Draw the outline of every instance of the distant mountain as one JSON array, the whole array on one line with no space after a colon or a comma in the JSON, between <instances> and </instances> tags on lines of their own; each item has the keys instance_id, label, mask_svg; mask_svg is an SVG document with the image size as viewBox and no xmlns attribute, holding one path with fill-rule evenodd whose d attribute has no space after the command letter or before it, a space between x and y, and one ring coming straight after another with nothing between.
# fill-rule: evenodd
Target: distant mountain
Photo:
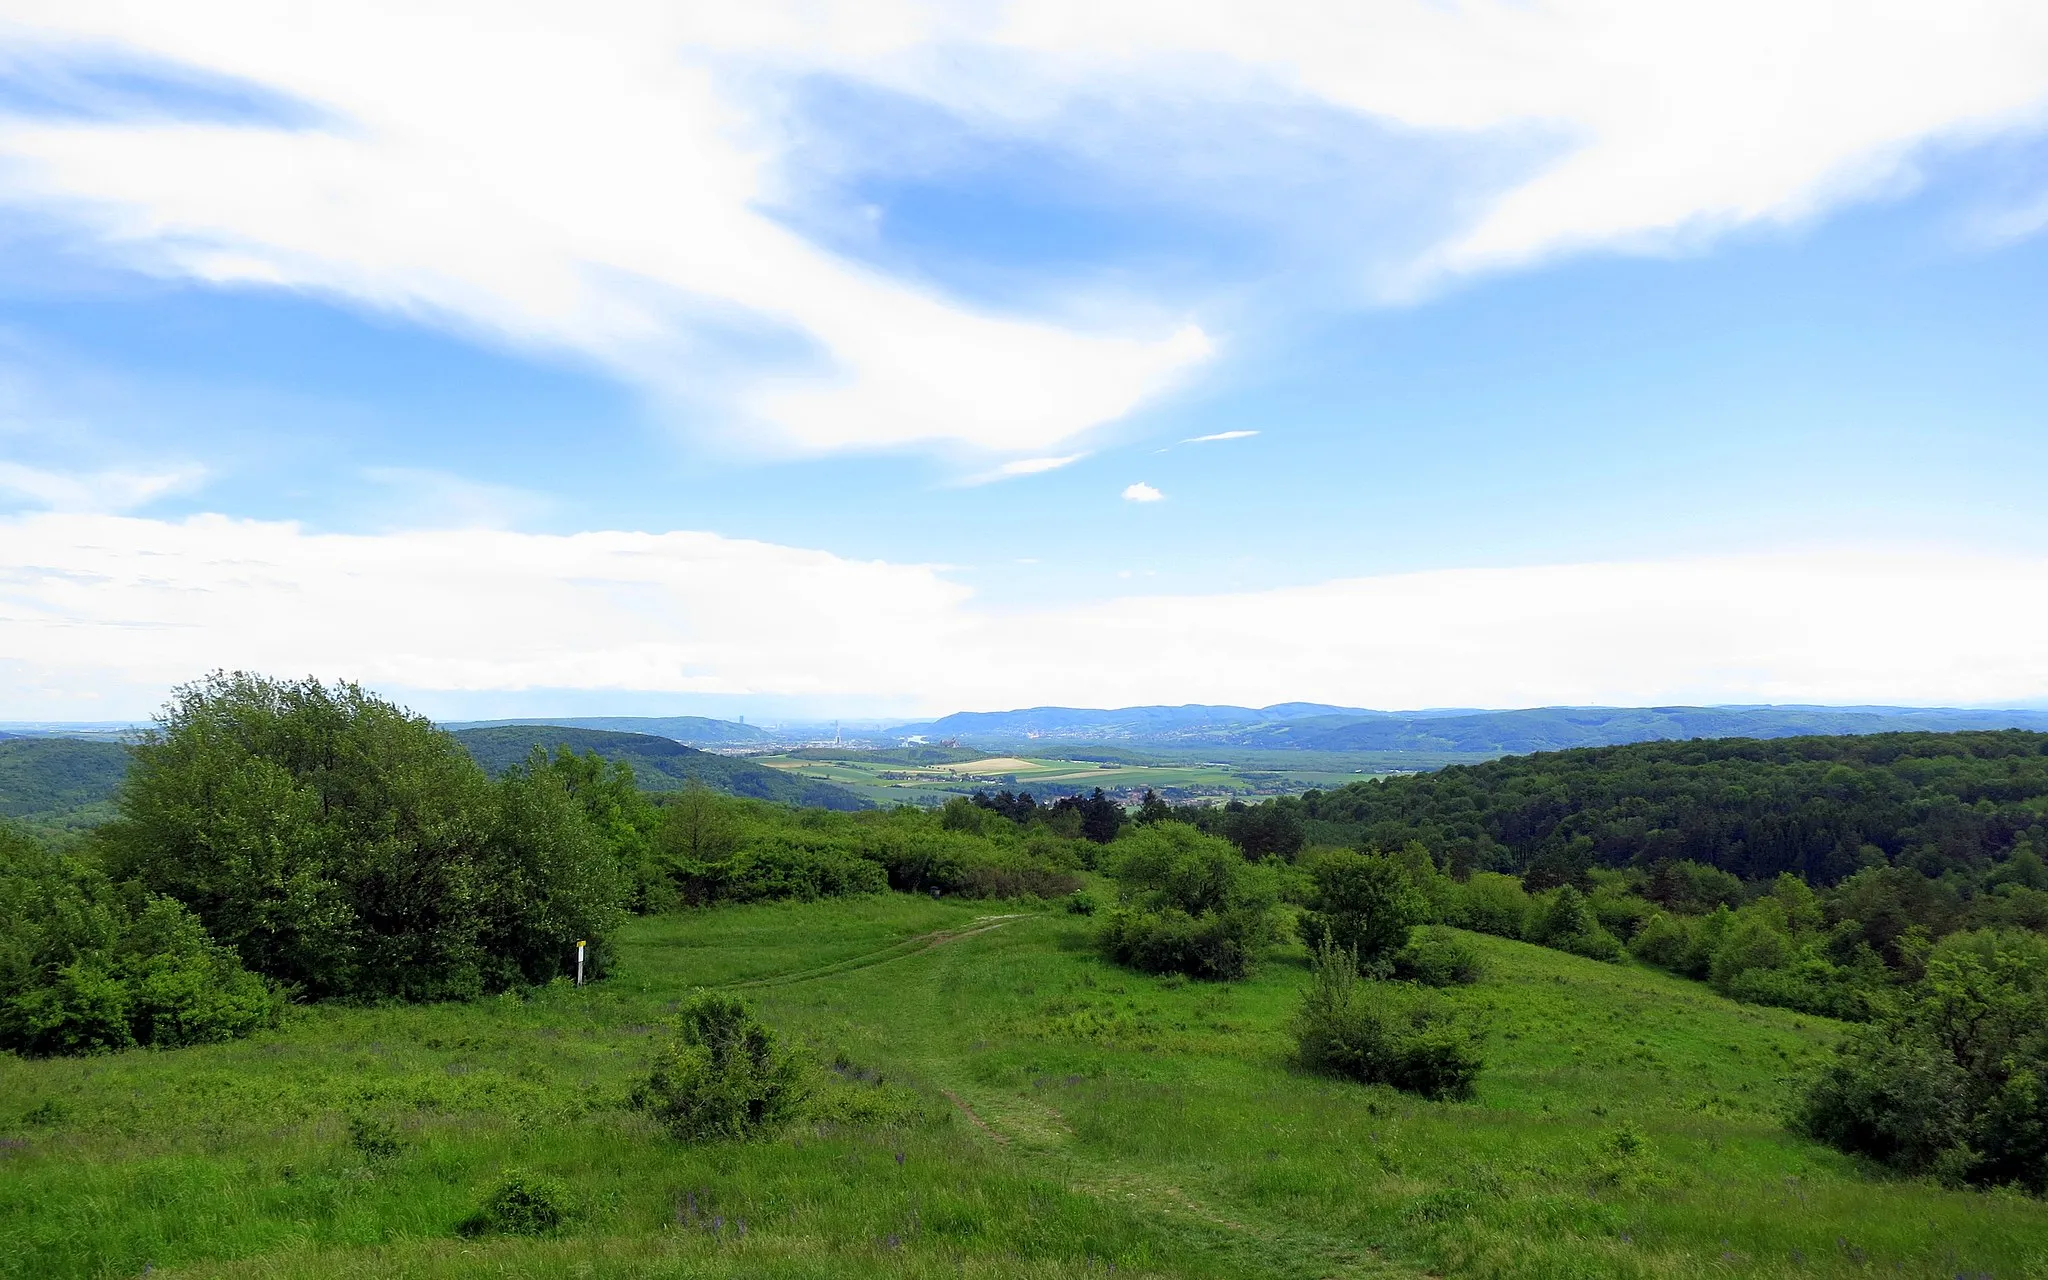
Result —
<instances>
[{"instance_id":1,"label":"distant mountain","mask_svg":"<svg viewBox=\"0 0 2048 1280\"><path fill-rule=\"evenodd\" d=\"M128 769L128 749L117 742L63 737L17 736L0 740L0 817L48 828L71 828L91 825L112 815L110 804Z\"/></svg>"},{"instance_id":2,"label":"distant mountain","mask_svg":"<svg viewBox=\"0 0 2048 1280\"><path fill-rule=\"evenodd\" d=\"M441 726L451 730L522 726L564 727L657 736L694 746L738 746L775 742L774 736L756 727L712 718L680 716L676 717L581 717L453 722Z\"/></svg>"},{"instance_id":3,"label":"distant mountain","mask_svg":"<svg viewBox=\"0 0 2048 1280\"><path fill-rule=\"evenodd\" d=\"M480 727L457 730L453 734L484 768L495 775L526 758L534 746L566 746L579 754L592 751L609 760L625 760L633 769L639 785L647 790L676 790L694 780L711 789L733 795L784 803L840 810L856 810L870 807L866 801L847 789L829 783L807 780L742 759L704 752L662 736L595 730L549 724Z\"/></svg>"},{"instance_id":4,"label":"distant mountain","mask_svg":"<svg viewBox=\"0 0 2048 1280\"><path fill-rule=\"evenodd\" d=\"M969 741L986 746L1011 746L1027 741L1109 743L1133 747L1227 746L1240 748L1330 751L1413 751L1509 754L1671 739L1742 737L1773 738L1818 734L1861 734L1910 730L1941 731L2010 728L2048 730L2048 711L1794 706L1624 708L1556 707L1505 711L1443 710L1393 713L1300 702L1260 708L1199 705L1180 707L1148 706L1106 710L1042 707L995 713L958 713L925 724L900 726L892 735Z\"/></svg>"},{"instance_id":5,"label":"distant mountain","mask_svg":"<svg viewBox=\"0 0 2048 1280\"><path fill-rule=\"evenodd\" d=\"M1030 737L1096 741L1229 741L1228 735L1263 726L1281 725L1295 719L1335 716L1347 719L1383 716L1387 713L1309 703L1289 703L1261 709L1225 705L1143 706L1114 709L1042 707L1003 712L960 712L923 724L899 726L886 732L892 736L920 735L939 738L1010 739Z\"/></svg>"}]
</instances>

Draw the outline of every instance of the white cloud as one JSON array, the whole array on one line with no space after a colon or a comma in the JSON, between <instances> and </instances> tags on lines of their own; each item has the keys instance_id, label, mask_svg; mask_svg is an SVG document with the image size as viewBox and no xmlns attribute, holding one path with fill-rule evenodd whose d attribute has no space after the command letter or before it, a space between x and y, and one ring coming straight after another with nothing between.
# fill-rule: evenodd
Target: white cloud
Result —
<instances>
[{"instance_id":1,"label":"white cloud","mask_svg":"<svg viewBox=\"0 0 2048 1280\"><path fill-rule=\"evenodd\" d=\"M1144 482L1133 482L1122 491L1123 500L1140 503L1151 503L1163 500L1164 496L1160 490Z\"/></svg>"},{"instance_id":2,"label":"white cloud","mask_svg":"<svg viewBox=\"0 0 2048 1280\"><path fill-rule=\"evenodd\" d=\"M1968 140L1997 130L2041 127L2048 98L2048 7L2028 0L1732 0L1708 5L1678 0L1476 0L1451 6L1422 0L1372 0L1340 7L1317 0L1276 0L1253 7L1217 0L1166 6L1105 5L1086 0L1039 0L1007 8L1000 38L1016 45L1109 66L1158 68L1177 55L1179 68L1154 71L1185 83L1229 65L1267 73L1275 87L1421 129L1463 132L1520 130L1551 139L1556 154L1529 176L1480 202L1471 224L1448 232L1415 272L1459 272L1526 262L1556 251L1607 245L1655 247L1749 222L1794 220L1911 179L1913 151L1933 139Z\"/></svg>"},{"instance_id":3,"label":"white cloud","mask_svg":"<svg viewBox=\"0 0 2048 1280\"><path fill-rule=\"evenodd\" d=\"M1207 434L1187 439L1179 443L1186 444L1228 441L1254 437L1260 434L1258 430L1230 430L1222 432Z\"/></svg>"},{"instance_id":4,"label":"white cloud","mask_svg":"<svg viewBox=\"0 0 2048 1280\"><path fill-rule=\"evenodd\" d=\"M958 483L964 486L972 486L1041 474L1066 467L1086 457L1088 453L1076 453L1067 455L1017 459L1006 462L991 470L963 478Z\"/></svg>"},{"instance_id":5,"label":"white cloud","mask_svg":"<svg viewBox=\"0 0 2048 1280\"><path fill-rule=\"evenodd\" d=\"M12 493L39 507L63 511L110 512L133 510L155 499L194 488L205 478L203 468L189 466L161 472L110 470L91 472L54 471L0 460L0 493Z\"/></svg>"},{"instance_id":6,"label":"white cloud","mask_svg":"<svg viewBox=\"0 0 2048 1280\"><path fill-rule=\"evenodd\" d=\"M144 269L219 282L310 289L521 345L576 353L662 394L712 404L782 447L816 450L947 442L1010 455L1046 452L1145 403L1212 355L1211 337L1192 319L1121 320L1098 327L988 312L825 252L764 212L788 188L798 152L782 85L822 72L918 95L992 129L1058 129L1074 101L1315 103L1445 139L1525 138L1528 162L1483 191L1455 193L1465 213L1398 273L1408 285L1591 246L1664 247L1742 224L1791 220L1910 181L1917 148L2040 123L2048 86L2048 5L2022 0L1732 0L1710 5L1651 0L1372 0L1103 4L1096 0L1020 0L999 4L764 0L742 5L579 4L306 0L285 7L237 1L12 0L6 32L19 64L79 49L115 50L256 83L310 104L319 123L276 128L149 119L0 117L0 200L66 219L108 252ZM1089 140L1102 162L1146 154L1144 136ZM1103 314L1103 306L1068 297L1064 312Z\"/></svg>"},{"instance_id":7,"label":"white cloud","mask_svg":"<svg viewBox=\"0 0 2048 1280\"><path fill-rule=\"evenodd\" d=\"M517 343L576 352L671 396L714 400L785 445L814 451L950 440L1001 453L1037 450L1122 416L1210 354L1208 336L1184 320L1101 334L975 310L822 252L762 212L779 150L774 100L746 94L746 77L717 74L721 57L787 58L806 69L892 41L896 23L866 5L839 13L806 5L739 18L696 7L597 5L570 10L535 4L308 3L284 9L220 0L176 7L69 1L12 5L19 57L33 51L28 40L111 47L269 86L325 112L328 127L271 128L172 121L17 117L0 121L0 199L65 216L134 266L208 281L312 289ZM773 366L733 359L734 342L791 347L790 336L814 352Z\"/></svg>"},{"instance_id":8,"label":"white cloud","mask_svg":"<svg viewBox=\"0 0 2048 1280\"><path fill-rule=\"evenodd\" d=\"M217 666L359 678L376 687L455 691L562 689L770 695L926 712L1053 703L1096 705L1198 701L1259 705L1300 698L1376 706L1788 702L1980 703L2048 698L2038 639L2048 628L2048 561L1933 551L1840 551L1414 573L1251 593L1129 597L1059 609L988 609L934 567L871 562L701 533L536 535L474 530L365 536L308 534L291 525L203 516L179 522L51 512L0 520L0 670L17 719L147 712L171 685ZM1998 601L1996 625L1957 627L1954 618L1983 616L1986 601Z\"/></svg>"}]
</instances>

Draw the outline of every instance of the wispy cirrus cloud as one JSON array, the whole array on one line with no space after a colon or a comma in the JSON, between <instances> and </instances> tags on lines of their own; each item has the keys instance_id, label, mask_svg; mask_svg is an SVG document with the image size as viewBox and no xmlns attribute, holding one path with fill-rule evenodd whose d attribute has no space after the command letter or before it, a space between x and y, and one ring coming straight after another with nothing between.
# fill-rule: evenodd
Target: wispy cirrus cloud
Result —
<instances>
[{"instance_id":1,"label":"wispy cirrus cloud","mask_svg":"<svg viewBox=\"0 0 2048 1280\"><path fill-rule=\"evenodd\" d=\"M1146 112L1084 111L1075 104L1197 104L1216 113L1311 111L1372 121L1428 147L1504 146L1512 162L1435 181L1428 223L1381 243L1315 239L1317 271L1350 300L1411 296L1445 280L1596 248L1663 251L1746 225L1790 222L1911 184L1922 147L2041 127L2048 98L2048 9L2032 0L1735 0L1711 6L1616 0L1392 0L1122 5L1045 0L676 6L311 0L285 7L219 0L164 6L109 0L16 0L3 34L12 66L49 67L103 55L163 66L237 109L135 111L104 102L74 115L0 101L0 202L60 220L100 253L142 270L223 285L306 290L502 342L590 362L772 450L938 447L1028 458L1066 455L1074 440L1141 409L1214 358L1220 344L1204 301L1259 282L1217 278L1161 284L1127 272L1113 301L1090 280L1050 281L1035 307L1007 309L961 301L907 263L861 262L803 235L776 208L803 188L806 136L790 87L828 76L927 102L969 129L1081 152L1098 173L1144 168ZM1307 234L1289 189L1236 177L1288 164L1345 165L1343 144L1275 128L1239 145L1284 159L1250 171L1223 154L1171 197L1216 208L1272 238ZM1348 225L1357 208L1316 206L1318 228Z\"/></svg>"},{"instance_id":2,"label":"wispy cirrus cloud","mask_svg":"<svg viewBox=\"0 0 2048 1280\"><path fill-rule=\"evenodd\" d=\"M88 471L62 471L0 460L0 494L10 494L34 507L67 512L122 512L139 508L159 498L192 490L206 478L204 468L189 466L163 471L110 470Z\"/></svg>"}]
</instances>

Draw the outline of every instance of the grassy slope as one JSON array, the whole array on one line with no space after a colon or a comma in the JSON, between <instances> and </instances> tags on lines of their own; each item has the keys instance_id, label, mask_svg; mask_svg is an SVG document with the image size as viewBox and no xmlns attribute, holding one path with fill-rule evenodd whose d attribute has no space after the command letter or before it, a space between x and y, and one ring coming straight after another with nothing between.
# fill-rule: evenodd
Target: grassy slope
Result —
<instances>
[{"instance_id":1,"label":"grassy slope","mask_svg":"<svg viewBox=\"0 0 2048 1280\"><path fill-rule=\"evenodd\" d=\"M1685 982L1482 937L1493 976L1457 997L1493 1020L1489 1068L1475 1104L1438 1104L1303 1076L1286 1066L1284 1024L1304 976L1298 956L1280 958L1243 986L1176 985L1110 968L1089 952L1085 919L1032 915L971 933L987 907L893 896L858 902L743 908L633 923L619 976L599 986L457 1007L305 1010L284 1030L233 1046L40 1063L1 1059L0 1276L225 1275L1090 1275L1297 1276L2026 1275L2048 1257L2048 1210L2036 1202L1872 1178L1846 1159L1785 1134L1776 1117L1790 1074L1836 1034L1819 1020L1731 1004ZM924 1094L937 1123L901 1130L801 1130L759 1145L688 1147L668 1141L618 1105L646 1059L660 1015L690 985L736 983L785 1031ZM572 1187L582 1215L559 1241L460 1242L449 1233L508 1164L545 1171ZM345 1142L343 1116L367 1112L396 1120L408 1144L396 1159L366 1161ZM1643 1154L1622 1158L1608 1144L1624 1123L1648 1139Z\"/></svg>"},{"instance_id":2,"label":"grassy slope","mask_svg":"<svg viewBox=\"0 0 2048 1280\"><path fill-rule=\"evenodd\" d=\"M551 748L564 745L579 753L594 751L607 759L623 759L633 767L639 786L648 790L675 790L694 780L720 792L788 804L842 810L866 808L867 802L849 790L830 783L789 776L744 759L707 753L663 737L558 726L521 725L463 729L453 734L484 767L495 774L525 759L535 745Z\"/></svg>"}]
</instances>

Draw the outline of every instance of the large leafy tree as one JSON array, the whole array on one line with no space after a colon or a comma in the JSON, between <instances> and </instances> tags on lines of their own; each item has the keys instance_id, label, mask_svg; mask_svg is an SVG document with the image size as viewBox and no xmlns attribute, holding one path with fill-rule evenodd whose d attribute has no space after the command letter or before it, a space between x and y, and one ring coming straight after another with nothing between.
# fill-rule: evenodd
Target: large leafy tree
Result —
<instances>
[{"instance_id":1,"label":"large leafy tree","mask_svg":"<svg viewBox=\"0 0 2048 1280\"><path fill-rule=\"evenodd\" d=\"M417 999L461 997L558 972L585 930L602 934L620 889L608 855L561 778L528 768L495 787L452 736L354 684L218 673L176 691L155 728L137 747L116 822L105 829L109 871L183 903L252 967L312 995L386 995Z\"/></svg>"}]
</instances>

